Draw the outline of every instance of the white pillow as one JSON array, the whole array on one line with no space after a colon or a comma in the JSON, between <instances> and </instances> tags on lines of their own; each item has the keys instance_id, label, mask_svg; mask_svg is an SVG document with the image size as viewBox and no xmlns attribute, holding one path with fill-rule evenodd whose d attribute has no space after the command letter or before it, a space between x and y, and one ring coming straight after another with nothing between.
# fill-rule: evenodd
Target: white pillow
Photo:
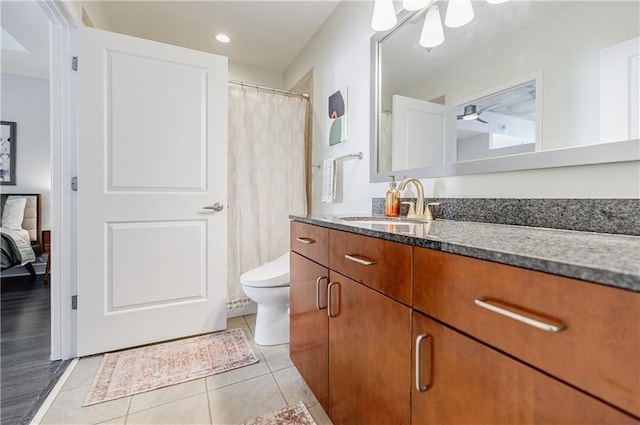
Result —
<instances>
[{"instance_id":1,"label":"white pillow","mask_svg":"<svg viewBox=\"0 0 640 425\"><path fill-rule=\"evenodd\" d=\"M2 214L2 227L10 229L15 229L17 230L22 229L22 225L27 198L25 197L9 196L5 204Z\"/></svg>"}]
</instances>

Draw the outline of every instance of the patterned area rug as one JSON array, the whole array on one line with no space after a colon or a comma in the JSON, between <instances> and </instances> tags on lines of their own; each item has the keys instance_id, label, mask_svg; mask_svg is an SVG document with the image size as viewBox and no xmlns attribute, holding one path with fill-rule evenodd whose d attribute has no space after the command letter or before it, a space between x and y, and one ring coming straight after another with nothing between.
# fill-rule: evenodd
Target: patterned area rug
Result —
<instances>
[{"instance_id":1,"label":"patterned area rug","mask_svg":"<svg viewBox=\"0 0 640 425\"><path fill-rule=\"evenodd\" d=\"M273 412L254 418L249 421L244 423L243 425L316 425L316 423L302 401L299 401L297 405L289 407Z\"/></svg>"},{"instance_id":2,"label":"patterned area rug","mask_svg":"<svg viewBox=\"0 0 640 425\"><path fill-rule=\"evenodd\" d=\"M228 331L210 334L132 349L105 354L85 401L83 407L156 389L212 375L256 363L258 359L253 352L242 329L233 329Z\"/></svg>"}]
</instances>

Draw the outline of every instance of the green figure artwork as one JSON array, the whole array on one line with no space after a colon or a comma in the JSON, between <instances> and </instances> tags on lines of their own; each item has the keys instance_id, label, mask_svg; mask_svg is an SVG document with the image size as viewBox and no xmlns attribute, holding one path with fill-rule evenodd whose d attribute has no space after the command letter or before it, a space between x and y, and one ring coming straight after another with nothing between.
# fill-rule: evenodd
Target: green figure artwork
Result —
<instances>
[{"instance_id":1,"label":"green figure artwork","mask_svg":"<svg viewBox=\"0 0 640 425\"><path fill-rule=\"evenodd\" d=\"M346 96L346 90L343 90L345 94L343 98L343 94L340 90L329 96L329 106L328 111L330 120L329 139L329 145L332 146L347 140L347 131Z\"/></svg>"}]
</instances>

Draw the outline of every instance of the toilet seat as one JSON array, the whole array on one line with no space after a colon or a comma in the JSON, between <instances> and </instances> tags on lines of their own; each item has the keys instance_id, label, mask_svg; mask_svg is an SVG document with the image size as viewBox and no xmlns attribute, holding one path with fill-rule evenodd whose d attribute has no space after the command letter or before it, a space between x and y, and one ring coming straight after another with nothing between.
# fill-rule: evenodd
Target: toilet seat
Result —
<instances>
[{"instance_id":1,"label":"toilet seat","mask_svg":"<svg viewBox=\"0 0 640 425\"><path fill-rule=\"evenodd\" d=\"M289 286L289 271L290 255L287 251L287 253L277 258L243 274L240 278L241 283L245 286L258 288L279 287Z\"/></svg>"}]
</instances>

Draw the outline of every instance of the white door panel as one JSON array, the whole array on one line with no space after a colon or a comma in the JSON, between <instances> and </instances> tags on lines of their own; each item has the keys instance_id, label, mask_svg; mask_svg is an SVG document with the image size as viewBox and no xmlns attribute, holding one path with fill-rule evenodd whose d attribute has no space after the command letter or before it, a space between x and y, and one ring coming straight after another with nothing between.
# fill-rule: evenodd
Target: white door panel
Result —
<instances>
[{"instance_id":1,"label":"white door panel","mask_svg":"<svg viewBox=\"0 0 640 425\"><path fill-rule=\"evenodd\" d=\"M201 208L219 202L226 204L227 70L227 58L98 30L79 28L79 145L78 150L79 178L78 205L78 355L85 355L223 329L226 325L226 210L215 212Z\"/></svg>"},{"instance_id":2,"label":"white door panel","mask_svg":"<svg viewBox=\"0 0 640 425\"><path fill-rule=\"evenodd\" d=\"M146 57L107 51L108 72L106 77L108 97L107 123L119 123L107 127L107 135L110 152L109 182L111 190L181 190L206 191L207 109L207 70L200 67L174 63ZM140 173L141 162L149 162L145 167L145 173ZM153 153L153 161L149 163L150 153ZM162 146L162 151L156 148Z\"/></svg>"},{"instance_id":3,"label":"white door panel","mask_svg":"<svg viewBox=\"0 0 640 425\"><path fill-rule=\"evenodd\" d=\"M393 141L392 148L392 169L409 169L446 163L445 152L455 145L455 118L453 114L453 108L417 99L397 95L393 95L392 102L392 109L393 113L392 126Z\"/></svg>"},{"instance_id":4,"label":"white door panel","mask_svg":"<svg viewBox=\"0 0 640 425\"><path fill-rule=\"evenodd\" d=\"M107 253L107 313L131 310L141 307L155 307L187 300L196 300L205 301L207 297L206 266L206 241L203 237L206 233L206 221L185 222L121 223L108 224ZM180 267L158 267L158 263L171 265L175 262L177 257ZM167 249L167 241L180 248L178 253L171 249ZM177 283L170 285L157 285L164 280Z\"/></svg>"}]
</instances>

